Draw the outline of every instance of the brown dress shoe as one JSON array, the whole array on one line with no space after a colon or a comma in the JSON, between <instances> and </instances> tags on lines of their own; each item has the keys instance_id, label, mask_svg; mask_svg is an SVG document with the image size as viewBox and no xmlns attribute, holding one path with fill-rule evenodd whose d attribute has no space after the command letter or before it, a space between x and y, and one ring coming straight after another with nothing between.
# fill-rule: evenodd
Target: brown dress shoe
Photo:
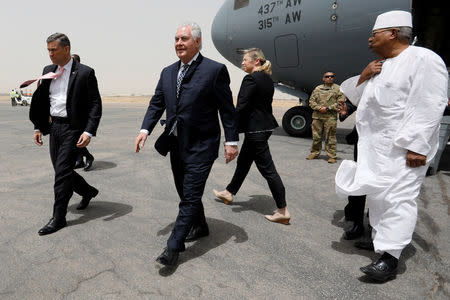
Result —
<instances>
[{"instance_id":1,"label":"brown dress shoe","mask_svg":"<svg viewBox=\"0 0 450 300\"><path fill-rule=\"evenodd\" d=\"M312 154L311 154L307 157L305 158L308 160L317 159L318 157L318 155Z\"/></svg>"},{"instance_id":2,"label":"brown dress shoe","mask_svg":"<svg viewBox=\"0 0 450 300\"><path fill-rule=\"evenodd\" d=\"M226 191L220 191L220 192L214 189L213 188L213 192L215 196L215 197L221 200L227 205L231 204L233 200L233 195L225 190Z\"/></svg>"}]
</instances>

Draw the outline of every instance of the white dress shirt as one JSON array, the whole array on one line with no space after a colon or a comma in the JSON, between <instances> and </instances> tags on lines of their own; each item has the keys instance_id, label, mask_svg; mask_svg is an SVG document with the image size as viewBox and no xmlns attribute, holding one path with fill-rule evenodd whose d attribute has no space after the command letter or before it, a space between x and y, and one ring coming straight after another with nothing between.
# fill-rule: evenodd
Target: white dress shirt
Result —
<instances>
[{"instance_id":1,"label":"white dress shirt","mask_svg":"<svg viewBox=\"0 0 450 300\"><path fill-rule=\"evenodd\" d=\"M73 62L72 57L67 64L62 67L64 69L63 74L59 77L52 80L50 86L49 92L50 100L50 112L51 116L62 117L67 117L67 111L66 107L67 93L70 75ZM61 71L61 67L59 65L55 73L59 73Z\"/></svg>"},{"instance_id":2,"label":"white dress shirt","mask_svg":"<svg viewBox=\"0 0 450 300\"><path fill-rule=\"evenodd\" d=\"M50 103L50 115L56 117L67 117L67 107L66 109L67 99L68 85L73 63L73 57L67 64L62 67L64 69L63 73L60 77L53 79L50 85L49 91ZM59 65L55 73L59 73L61 71L61 67ZM91 137L93 137L91 133L85 131L84 133Z\"/></svg>"}]
</instances>

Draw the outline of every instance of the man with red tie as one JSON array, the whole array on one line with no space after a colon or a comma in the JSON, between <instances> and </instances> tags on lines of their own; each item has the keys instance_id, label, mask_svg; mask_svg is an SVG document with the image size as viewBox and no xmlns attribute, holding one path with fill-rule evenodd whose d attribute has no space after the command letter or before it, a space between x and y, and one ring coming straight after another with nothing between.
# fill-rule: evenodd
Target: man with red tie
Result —
<instances>
[{"instance_id":1,"label":"man with red tie","mask_svg":"<svg viewBox=\"0 0 450 300\"><path fill-rule=\"evenodd\" d=\"M77 148L85 147L90 143L91 137L96 135L102 111L101 99L94 70L89 67L79 63L70 56L70 42L67 36L61 33L55 33L47 38L47 47L52 64L44 67L43 74L52 73L44 77L33 95L30 111L30 119L34 126L34 142L39 146L43 146L42 135L50 134L49 142L51 159L55 172L54 192L55 196L54 202L53 215L49 222L38 231L39 235L51 234L66 226L66 214L69 201L74 191L83 197L77 209L86 209L91 199L98 195L98 190L89 184L77 173L73 169L76 160Z\"/></svg>"}]
</instances>

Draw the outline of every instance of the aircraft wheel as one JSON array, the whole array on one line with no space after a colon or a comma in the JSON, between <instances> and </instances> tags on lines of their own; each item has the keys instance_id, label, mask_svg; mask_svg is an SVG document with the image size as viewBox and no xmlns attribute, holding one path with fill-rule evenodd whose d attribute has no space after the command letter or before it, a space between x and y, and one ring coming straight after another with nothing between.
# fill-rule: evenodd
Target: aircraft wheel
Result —
<instances>
[{"instance_id":1,"label":"aircraft wheel","mask_svg":"<svg viewBox=\"0 0 450 300\"><path fill-rule=\"evenodd\" d=\"M282 124L283 128L289 135L294 136L311 136L312 112L311 108L302 106L297 106L288 110L284 115L282 120Z\"/></svg>"}]
</instances>

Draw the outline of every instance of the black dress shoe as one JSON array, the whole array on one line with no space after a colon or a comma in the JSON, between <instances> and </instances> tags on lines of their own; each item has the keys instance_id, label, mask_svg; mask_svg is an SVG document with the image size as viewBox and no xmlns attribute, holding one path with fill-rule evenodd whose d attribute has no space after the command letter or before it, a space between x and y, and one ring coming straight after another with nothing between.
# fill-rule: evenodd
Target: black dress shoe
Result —
<instances>
[{"instance_id":1,"label":"black dress shoe","mask_svg":"<svg viewBox=\"0 0 450 300\"><path fill-rule=\"evenodd\" d=\"M176 265L179 256L179 252L173 251L168 248L165 248L162 254L158 256L156 260L157 262L167 266L171 266Z\"/></svg>"},{"instance_id":2,"label":"black dress shoe","mask_svg":"<svg viewBox=\"0 0 450 300\"><path fill-rule=\"evenodd\" d=\"M377 281L381 282L385 282L395 278L397 274L397 270L398 260L394 258L390 259L385 259L381 258L375 262L364 267L361 267L360 270L364 273L370 278Z\"/></svg>"},{"instance_id":3,"label":"black dress shoe","mask_svg":"<svg viewBox=\"0 0 450 300\"><path fill-rule=\"evenodd\" d=\"M38 234L42 236L43 235L45 235L53 233L59 230L67 225L66 220L64 219L57 219L53 217L52 217L48 223L38 231Z\"/></svg>"},{"instance_id":4,"label":"black dress shoe","mask_svg":"<svg viewBox=\"0 0 450 300\"><path fill-rule=\"evenodd\" d=\"M362 240L363 241L358 241L354 243L354 246L357 248L365 250L374 251L374 246L372 241Z\"/></svg>"},{"instance_id":5,"label":"black dress shoe","mask_svg":"<svg viewBox=\"0 0 450 300\"><path fill-rule=\"evenodd\" d=\"M363 224L358 223L354 223L353 227L349 230L344 232L343 238L346 240L353 240L363 236L364 232L364 228Z\"/></svg>"},{"instance_id":6,"label":"black dress shoe","mask_svg":"<svg viewBox=\"0 0 450 300\"><path fill-rule=\"evenodd\" d=\"M97 196L99 192L96 188L92 187L92 190L90 194L86 196L83 196L83 197L79 204L76 208L78 210L84 210L89 204L92 198L96 197Z\"/></svg>"},{"instance_id":7,"label":"black dress shoe","mask_svg":"<svg viewBox=\"0 0 450 300\"><path fill-rule=\"evenodd\" d=\"M95 158L91 155L89 156L87 156L86 159L86 163L84 169L84 171L87 171L91 169L94 159Z\"/></svg>"},{"instance_id":8,"label":"black dress shoe","mask_svg":"<svg viewBox=\"0 0 450 300\"><path fill-rule=\"evenodd\" d=\"M83 161L82 160L80 161L76 161L74 168L75 169L81 168L85 167L85 165Z\"/></svg>"},{"instance_id":9,"label":"black dress shoe","mask_svg":"<svg viewBox=\"0 0 450 300\"><path fill-rule=\"evenodd\" d=\"M209 229L207 224L205 223L204 225L200 226L193 226L190 231L188 235L185 240L187 242L195 241L196 240L202 237L208 236L209 234Z\"/></svg>"}]
</instances>

